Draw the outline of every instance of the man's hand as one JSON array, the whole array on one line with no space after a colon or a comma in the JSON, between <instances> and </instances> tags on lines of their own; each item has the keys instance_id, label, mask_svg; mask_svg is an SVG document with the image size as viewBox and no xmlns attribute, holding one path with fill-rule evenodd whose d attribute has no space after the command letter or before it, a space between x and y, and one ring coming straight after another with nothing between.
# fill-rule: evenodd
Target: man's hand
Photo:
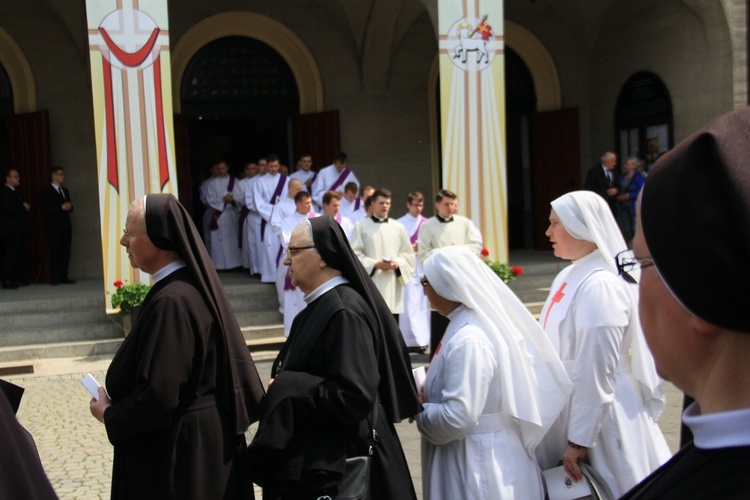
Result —
<instances>
[{"instance_id":1,"label":"man's hand","mask_svg":"<svg viewBox=\"0 0 750 500\"><path fill-rule=\"evenodd\" d=\"M231 193L227 193L222 199L225 203L229 203L233 202L233 197Z\"/></svg>"},{"instance_id":2,"label":"man's hand","mask_svg":"<svg viewBox=\"0 0 750 500\"><path fill-rule=\"evenodd\" d=\"M67 201L63 203L61 207L63 211L67 211L68 212L72 210L72 203L68 201Z\"/></svg>"},{"instance_id":3,"label":"man's hand","mask_svg":"<svg viewBox=\"0 0 750 500\"><path fill-rule=\"evenodd\" d=\"M619 192L618 188L614 187L607 189L606 192L608 196L613 197Z\"/></svg>"},{"instance_id":4,"label":"man's hand","mask_svg":"<svg viewBox=\"0 0 750 500\"><path fill-rule=\"evenodd\" d=\"M396 269L399 267L397 262L393 260L388 261L384 260L380 260L375 264L375 268L382 271L391 271Z\"/></svg>"},{"instance_id":5,"label":"man's hand","mask_svg":"<svg viewBox=\"0 0 750 500\"><path fill-rule=\"evenodd\" d=\"M30 204L26 202L23 202L23 205L26 211L29 212L30 210Z\"/></svg>"}]
</instances>

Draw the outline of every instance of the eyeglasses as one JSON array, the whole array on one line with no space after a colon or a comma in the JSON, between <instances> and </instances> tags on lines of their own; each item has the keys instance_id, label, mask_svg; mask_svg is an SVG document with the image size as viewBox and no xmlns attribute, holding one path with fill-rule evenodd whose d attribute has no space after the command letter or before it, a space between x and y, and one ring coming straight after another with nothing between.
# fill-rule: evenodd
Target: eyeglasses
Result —
<instances>
[{"instance_id":1,"label":"eyeglasses","mask_svg":"<svg viewBox=\"0 0 750 500\"><path fill-rule=\"evenodd\" d=\"M427 276L422 276L420 279L420 284L424 287L426 287L429 283L429 282L426 277Z\"/></svg>"},{"instance_id":2,"label":"eyeglasses","mask_svg":"<svg viewBox=\"0 0 750 500\"><path fill-rule=\"evenodd\" d=\"M292 247L291 246L286 249L286 256L291 259L293 256L297 255L300 251L314 248L314 245L308 245L310 246Z\"/></svg>"},{"instance_id":3,"label":"eyeglasses","mask_svg":"<svg viewBox=\"0 0 750 500\"><path fill-rule=\"evenodd\" d=\"M631 250L625 250L616 254L615 259L618 273L626 282L636 284L636 280L629 273L646 268L655 264L652 258L639 258L634 256Z\"/></svg>"},{"instance_id":4,"label":"eyeglasses","mask_svg":"<svg viewBox=\"0 0 750 500\"><path fill-rule=\"evenodd\" d=\"M123 237L128 241L129 241L135 236L145 234L145 232L132 233L128 233L126 229L123 229Z\"/></svg>"}]
</instances>

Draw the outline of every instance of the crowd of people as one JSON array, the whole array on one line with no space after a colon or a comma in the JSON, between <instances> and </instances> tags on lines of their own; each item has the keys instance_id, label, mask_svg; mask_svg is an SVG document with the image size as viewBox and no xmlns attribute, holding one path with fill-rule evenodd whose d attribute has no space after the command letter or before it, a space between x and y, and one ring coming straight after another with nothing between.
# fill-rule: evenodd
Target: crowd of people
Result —
<instances>
[{"instance_id":1,"label":"crowd of people","mask_svg":"<svg viewBox=\"0 0 750 500\"><path fill-rule=\"evenodd\" d=\"M407 226L389 220L390 192L378 188L363 202L371 212L348 233L337 217L343 196L328 188L318 200L334 212L314 216L316 179L300 179L291 210L274 231L273 212L291 189L283 178L252 186L259 196L271 190L272 198L259 203L273 206L261 236L275 235L282 250L272 254L284 267L273 269L300 292L304 308L296 311L267 385L261 383L208 252L187 212L172 195L148 195L131 204L121 241L133 266L153 275L155 283L136 322L108 370L106 385L90 403L91 414L103 423L115 451L112 497L251 498L253 484L262 485L265 499L335 499L355 480L349 473L352 460L366 459L370 469L361 480L372 499L416 498L409 467L393 424L409 418L421 434L423 496L427 499L541 499L552 487L543 471L561 469L565 488L588 479L591 470L596 472L598 498L746 498L750 491L745 469L750 458L750 391L744 381L750 373L750 326L743 308L749 299L744 283L750 278L750 183L743 150L750 136L750 110L744 109L717 119L658 160L637 199L633 250L627 245L605 195L577 190L551 201L547 233L556 257L572 262L556 276L538 321L479 257L481 238L472 223L455 213L456 195L446 190L437 195L435 218L420 218L423 196L409 195ZM434 312L445 319L445 327L430 341L431 361L424 379L415 378L399 321L406 316L407 288L415 279ZM662 376L696 399L682 415L695 437L672 458L657 423L664 403ZM28 471L0 484L13 498L29 486L28 477L38 477L38 467L21 439L1 452L27 462ZM341 188L352 174L343 169L328 177ZM248 446L243 432L257 419L260 427ZM703 233L686 247L684 237L699 228ZM0 404L2 422L11 422L4 404ZM683 194L701 188L701 199Z\"/></svg>"},{"instance_id":2,"label":"crowd of people","mask_svg":"<svg viewBox=\"0 0 750 500\"><path fill-rule=\"evenodd\" d=\"M24 249L32 230L31 216L32 204L19 193L18 189L21 184L21 176L17 168L9 168L4 171L4 183L0 188L0 253L2 264L1 277L1 285L3 289L16 289L29 283L24 281L21 273L23 260ZM56 166L50 169L50 184L45 186L39 193L38 206L45 216L45 224L49 253L49 266L51 285L56 286L63 284L76 284L68 275L72 238L72 227L70 218L73 208L69 190L63 186L65 179L64 167Z\"/></svg>"}]
</instances>

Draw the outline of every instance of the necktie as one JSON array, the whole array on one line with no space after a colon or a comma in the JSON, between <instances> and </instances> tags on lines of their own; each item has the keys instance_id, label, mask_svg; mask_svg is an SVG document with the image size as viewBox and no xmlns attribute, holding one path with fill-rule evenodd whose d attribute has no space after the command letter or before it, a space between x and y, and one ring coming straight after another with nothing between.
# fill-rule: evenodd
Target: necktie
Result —
<instances>
[{"instance_id":1,"label":"necktie","mask_svg":"<svg viewBox=\"0 0 750 500\"><path fill-rule=\"evenodd\" d=\"M58 192L63 199L64 200L65 198L64 193L61 187L58 186L57 188Z\"/></svg>"}]
</instances>

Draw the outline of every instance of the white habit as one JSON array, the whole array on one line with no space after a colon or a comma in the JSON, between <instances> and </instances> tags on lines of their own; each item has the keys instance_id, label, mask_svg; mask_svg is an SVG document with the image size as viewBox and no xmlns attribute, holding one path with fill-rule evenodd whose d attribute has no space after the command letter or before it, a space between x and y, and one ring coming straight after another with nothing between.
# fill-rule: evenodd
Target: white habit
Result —
<instances>
[{"instance_id":1,"label":"white habit","mask_svg":"<svg viewBox=\"0 0 750 500\"><path fill-rule=\"evenodd\" d=\"M218 229L210 230L210 238L209 243L211 248L210 255L215 268L219 270L233 269L242 266L241 251L239 244L238 224L239 210L234 202L226 203L222 199L227 193L235 194L234 185L230 191L229 187L232 177L227 175L222 177L217 177L209 184L207 192L207 200L210 207L214 210L214 214L220 214L217 221ZM236 186L237 181L233 182Z\"/></svg>"},{"instance_id":2,"label":"white habit","mask_svg":"<svg viewBox=\"0 0 750 500\"><path fill-rule=\"evenodd\" d=\"M412 278L414 267L414 255L407 232L403 225L394 220L387 219L383 222L374 222L372 217L361 221L355 226L354 236L351 246L365 269L371 276L373 281L393 314L403 314L403 306L402 287ZM375 263L386 258L390 258L398 264L398 269L387 271L376 270Z\"/></svg>"},{"instance_id":3,"label":"white habit","mask_svg":"<svg viewBox=\"0 0 750 500\"><path fill-rule=\"evenodd\" d=\"M348 174L338 186L334 190L332 188L343 172L338 172L334 164L332 164L319 171L317 176L311 187L312 191L311 195L314 203L319 207L322 207L323 200L323 196L328 190L340 191L343 193L345 185L349 182L354 182L359 190L359 182L354 174L350 169Z\"/></svg>"},{"instance_id":4,"label":"white habit","mask_svg":"<svg viewBox=\"0 0 750 500\"><path fill-rule=\"evenodd\" d=\"M433 359L428 370L424 393L425 398L424 411L416 416L422 439L423 497L432 500L470 499L474 500L521 499L538 500L544 498L540 472L535 459L526 452L521 435L521 428L511 415L502 411L503 390L500 379L513 375L505 371L503 359L508 353L494 349L481 325L466 307L460 306L448 315L450 322L442 341L440 350Z\"/></svg>"},{"instance_id":5,"label":"white habit","mask_svg":"<svg viewBox=\"0 0 750 500\"><path fill-rule=\"evenodd\" d=\"M568 440L588 448L587 456L593 466L607 483L615 497L621 496L671 457L670 451L652 415L644 400L639 384L631 371L631 344L638 321L637 306L622 279L609 271L601 252L597 249L561 271L554 281L539 320L548 335L573 383L573 391L568 405L537 449L537 456L543 468L553 467L562 457Z\"/></svg>"},{"instance_id":6,"label":"white habit","mask_svg":"<svg viewBox=\"0 0 750 500\"><path fill-rule=\"evenodd\" d=\"M428 301L419 278L424 274L421 262L415 252L415 271L403 289L404 313L399 316L399 326L407 347L418 347L429 346L430 340L430 311ZM405 227L410 238L410 242L416 242L419 228L426 218L420 215L416 219L408 213L397 220Z\"/></svg>"},{"instance_id":7,"label":"white habit","mask_svg":"<svg viewBox=\"0 0 750 500\"><path fill-rule=\"evenodd\" d=\"M477 229L471 221L465 217L455 214L450 222L441 222L438 215L430 218L422 224L419 231L418 244L418 256L423 263L432 253L436 249L454 245L460 245L467 246L474 254L479 255L481 248L481 237Z\"/></svg>"},{"instance_id":8,"label":"white habit","mask_svg":"<svg viewBox=\"0 0 750 500\"><path fill-rule=\"evenodd\" d=\"M253 201L255 208L265 223L260 222L263 227L260 249L261 282L273 284L276 280L276 260L279 244L278 238L271 228L270 223L275 204L288 197L287 177L278 173L274 175L267 174L259 178L253 186ZM282 187L278 196L274 200L273 196L280 182Z\"/></svg>"}]
</instances>

